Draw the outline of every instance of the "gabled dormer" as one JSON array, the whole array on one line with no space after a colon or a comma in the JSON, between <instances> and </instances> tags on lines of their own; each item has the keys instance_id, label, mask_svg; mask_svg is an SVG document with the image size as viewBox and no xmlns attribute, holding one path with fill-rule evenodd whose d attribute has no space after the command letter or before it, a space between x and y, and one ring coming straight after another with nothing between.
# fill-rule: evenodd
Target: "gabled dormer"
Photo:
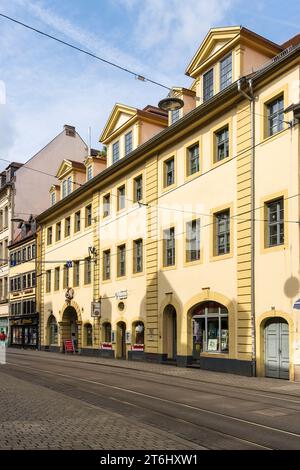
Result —
<instances>
[{"instance_id":1,"label":"gabled dormer","mask_svg":"<svg viewBox=\"0 0 300 470\"><path fill-rule=\"evenodd\" d=\"M50 189L49 191L50 197L50 205L51 207L55 204L60 200L60 186L58 185L53 184Z\"/></svg>"},{"instance_id":2,"label":"gabled dormer","mask_svg":"<svg viewBox=\"0 0 300 470\"><path fill-rule=\"evenodd\" d=\"M67 159L64 159L61 164L58 171L56 176L60 182L60 200L67 196L72 192L77 189L86 182L86 168L84 164L79 162Z\"/></svg>"},{"instance_id":3,"label":"gabled dormer","mask_svg":"<svg viewBox=\"0 0 300 470\"><path fill-rule=\"evenodd\" d=\"M148 106L142 110L120 104L116 104L112 111L100 137L100 142L104 144L107 148L107 166L114 164L120 159L128 155L140 145L145 142L164 129L168 124L168 118L167 113L153 106Z\"/></svg>"},{"instance_id":4,"label":"gabled dormer","mask_svg":"<svg viewBox=\"0 0 300 470\"><path fill-rule=\"evenodd\" d=\"M102 152L97 151L93 149L91 149L91 155L89 156L84 160L84 164L86 168L86 181L89 181L106 168L106 155Z\"/></svg>"},{"instance_id":5,"label":"gabled dormer","mask_svg":"<svg viewBox=\"0 0 300 470\"><path fill-rule=\"evenodd\" d=\"M273 57L282 51L282 47L251 31L246 28L239 26L216 28L211 29L200 46L186 70L186 74L195 80L192 89L196 91L197 101L197 106L207 100L230 85L241 77L249 74L256 70Z\"/></svg>"}]
</instances>

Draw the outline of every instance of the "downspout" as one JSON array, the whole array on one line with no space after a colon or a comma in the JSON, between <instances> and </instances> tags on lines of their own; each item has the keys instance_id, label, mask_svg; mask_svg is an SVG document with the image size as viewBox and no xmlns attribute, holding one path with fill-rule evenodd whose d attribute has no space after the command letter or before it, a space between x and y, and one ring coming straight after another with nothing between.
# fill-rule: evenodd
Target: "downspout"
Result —
<instances>
[{"instance_id":1,"label":"downspout","mask_svg":"<svg viewBox=\"0 0 300 470\"><path fill-rule=\"evenodd\" d=\"M242 85L246 80L244 79L239 79L237 83L238 90L246 99L250 101L250 115L251 137L251 209L251 283L251 328L252 348L251 352L252 372L252 376L256 376L256 342L255 319L255 98L253 92L253 88L252 79L247 80L249 90L248 94L242 89Z\"/></svg>"}]
</instances>

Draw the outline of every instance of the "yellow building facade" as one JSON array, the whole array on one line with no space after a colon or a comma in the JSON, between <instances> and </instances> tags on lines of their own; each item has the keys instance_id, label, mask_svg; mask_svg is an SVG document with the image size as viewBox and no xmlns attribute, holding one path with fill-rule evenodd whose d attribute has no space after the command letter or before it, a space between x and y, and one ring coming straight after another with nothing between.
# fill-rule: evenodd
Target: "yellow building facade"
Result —
<instances>
[{"instance_id":1,"label":"yellow building facade","mask_svg":"<svg viewBox=\"0 0 300 470\"><path fill-rule=\"evenodd\" d=\"M173 93L184 101L183 108L169 115L152 106L141 110L116 104L99 140L107 147L107 167L100 169L76 188L75 168L61 168L58 177L65 178L68 170L74 187L37 219L41 226L38 250L40 271L38 289L42 347L62 351L66 341L71 339L80 353L122 358L176 362L180 366L195 364L202 368L248 375L264 375L286 379L299 379L300 367L297 302L300 296L299 275L299 130L296 106L299 102L299 48L295 42L282 47L244 28L212 28L187 68L187 74L195 80L190 90L174 87Z\"/></svg>"}]
</instances>

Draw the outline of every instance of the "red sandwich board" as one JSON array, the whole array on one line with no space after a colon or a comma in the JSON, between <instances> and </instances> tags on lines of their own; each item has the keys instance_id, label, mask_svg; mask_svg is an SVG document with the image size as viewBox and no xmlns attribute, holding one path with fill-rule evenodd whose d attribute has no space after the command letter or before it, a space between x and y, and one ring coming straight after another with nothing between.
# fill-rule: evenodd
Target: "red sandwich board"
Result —
<instances>
[{"instance_id":1,"label":"red sandwich board","mask_svg":"<svg viewBox=\"0 0 300 470\"><path fill-rule=\"evenodd\" d=\"M65 340L64 343L65 349L65 353L70 352L74 353L75 352L74 345L72 340Z\"/></svg>"}]
</instances>

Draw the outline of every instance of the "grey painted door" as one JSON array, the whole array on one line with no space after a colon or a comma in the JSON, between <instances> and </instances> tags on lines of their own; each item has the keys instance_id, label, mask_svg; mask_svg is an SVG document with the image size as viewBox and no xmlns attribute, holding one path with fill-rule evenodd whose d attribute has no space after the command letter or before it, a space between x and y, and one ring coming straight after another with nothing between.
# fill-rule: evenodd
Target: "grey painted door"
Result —
<instances>
[{"instance_id":1,"label":"grey painted door","mask_svg":"<svg viewBox=\"0 0 300 470\"><path fill-rule=\"evenodd\" d=\"M270 377L285 379L289 379L289 326L284 320L278 319L271 320L266 324L265 331L265 376Z\"/></svg>"}]
</instances>

